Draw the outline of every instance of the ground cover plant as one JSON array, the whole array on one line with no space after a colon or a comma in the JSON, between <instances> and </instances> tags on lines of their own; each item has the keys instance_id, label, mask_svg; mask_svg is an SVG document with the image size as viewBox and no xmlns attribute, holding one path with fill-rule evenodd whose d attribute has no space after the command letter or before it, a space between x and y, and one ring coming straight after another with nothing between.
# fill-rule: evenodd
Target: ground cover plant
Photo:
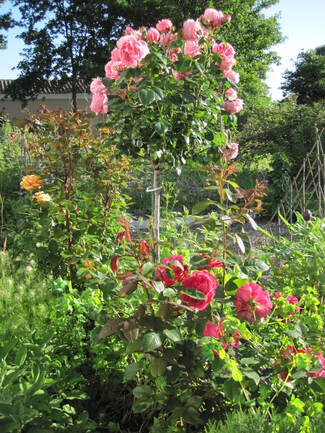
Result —
<instances>
[{"instance_id":1,"label":"ground cover plant","mask_svg":"<svg viewBox=\"0 0 325 433\"><path fill-rule=\"evenodd\" d=\"M231 25L231 16L210 8L200 18L187 20L177 33L170 19L162 19L152 28L126 29L105 68L106 78L95 78L91 86L93 97L91 108L98 115L94 121L81 113L43 112L31 118L27 129L30 160L20 183L23 199L16 237L2 247L0 315L5 318L0 329L0 426L2 432L123 432L182 433L235 431L316 432L324 418L325 368L323 331L324 311L323 295L324 221L299 217L295 226L285 221L295 240L268 237L274 242L262 251L253 248L243 226L247 221L255 231L259 229L252 216L261 211L266 186L261 181L246 189L239 185L236 160L239 146L232 139L232 131L244 102L237 95L239 76L232 69L235 64L235 51L229 42L218 39L220 25ZM154 221L145 232L132 225L122 188L130 161L123 153L151 164L156 181L158 172L181 169L188 158L195 157L205 161L208 176L206 190L211 195L180 214L170 212L168 203L174 200L174 189L165 192L164 229L159 236L159 183L155 185ZM20 315L20 325L15 327L10 323L15 315Z\"/></svg>"}]
</instances>

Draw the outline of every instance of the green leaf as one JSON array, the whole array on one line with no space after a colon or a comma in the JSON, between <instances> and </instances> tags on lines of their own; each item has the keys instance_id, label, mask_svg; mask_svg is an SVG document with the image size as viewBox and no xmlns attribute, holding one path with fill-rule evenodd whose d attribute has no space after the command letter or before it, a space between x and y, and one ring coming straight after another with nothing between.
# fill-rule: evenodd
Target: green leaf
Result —
<instances>
[{"instance_id":1,"label":"green leaf","mask_svg":"<svg viewBox=\"0 0 325 433\"><path fill-rule=\"evenodd\" d=\"M153 394L153 389L148 385L140 385L136 387L135 387L132 392L135 398L138 399L144 399L150 398Z\"/></svg>"},{"instance_id":2,"label":"green leaf","mask_svg":"<svg viewBox=\"0 0 325 433\"><path fill-rule=\"evenodd\" d=\"M246 251L244 243L241 237L236 233L235 235L237 243L238 246L242 253L245 254L245 250Z\"/></svg>"},{"instance_id":3,"label":"green leaf","mask_svg":"<svg viewBox=\"0 0 325 433\"><path fill-rule=\"evenodd\" d=\"M133 380L136 376L136 375L140 368L140 365L137 363L132 363L127 366L124 373L123 381L125 382L131 380Z\"/></svg>"},{"instance_id":4,"label":"green leaf","mask_svg":"<svg viewBox=\"0 0 325 433\"><path fill-rule=\"evenodd\" d=\"M12 404L7 403L3 402L0 402L0 414L6 416L4 417L9 417L12 413L13 412L13 408Z\"/></svg>"},{"instance_id":5,"label":"green leaf","mask_svg":"<svg viewBox=\"0 0 325 433\"><path fill-rule=\"evenodd\" d=\"M165 289L165 287L162 281L152 281L152 283L156 292L158 293L162 293Z\"/></svg>"},{"instance_id":6,"label":"green leaf","mask_svg":"<svg viewBox=\"0 0 325 433\"><path fill-rule=\"evenodd\" d=\"M154 268L154 264L150 262L146 262L146 264L145 262L142 268L142 272L141 272L143 276L147 276Z\"/></svg>"},{"instance_id":7,"label":"green leaf","mask_svg":"<svg viewBox=\"0 0 325 433\"><path fill-rule=\"evenodd\" d=\"M145 400L141 399L136 399L133 404L132 409L134 413L140 413L144 412L150 408L152 404L152 401L149 399Z\"/></svg>"},{"instance_id":8,"label":"green leaf","mask_svg":"<svg viewBox=\"0 0 325 433\"><path fill-rule=\"evenodd\" d=\"M256 385L258 385L260 380L260 377L257 372L256 372L252 370L242 370L242 371L244 375L245 376L251 379L255 382Z\"/></svg>"},{"instance_id":9,"label":"green leaf","mask_svg":"<svg viewBox=\"0 0 325 433\"><path fill-rule=\"evenodd\" d=\"M195 204L192 210L192 214L195 215L196 215L207 209L209 206L218 204L216 202L209 199L206 199L206 200L199 202Z\"/></svg>"},{"instance_id":10,"label":"green leaf","mask_svg":"<svg viewBox=\"0 0 325 433\"><path fill-rule=\"evenodd\" d=\"M246 217L249 222L254 230L258 230L258 226L253 218L248 214L247 213Z\"/></svg>"},{"instance_id":11,"label":"green leaf","mask_svg":"<svg viewBox=\"0 0 325 433\"><path fill-rule=\"evenodd\" d=\"M168 266L174 266L180 268L183 272L184 270L184 268L182 264L177 260L171 260L168 264Z\"/></svg>"},{"instance_id":12,"label":"green leaf","mask_svg":"<svg viewBox=\"0 0 325 433\"><path fill-rule=\"evenodd\" d=\"M21 366L23 365L26 359L27 355L27 348L26 346L22 346L18 351L15 357L15 364Z\"/></svg>"},{"instance_id":13,"label":"green leaf","mask_svg":"<svg viewBox=\"0 0 325 433\"><path fill-rule=\"evenodd\" d=\"M153 351L162 345L162 343L159 334L158 334L154 332L149 332L151 333L148 333L144 336L142 341L143 343L143 350L144 352L148 352Z\"/></svg>"},{"instance_id":14,"label":"green leaf","mask_svg":"<svg viewBox=\"0 0 325 433\"><path fill-rule=\"evenodd\" d=\"M187 289L182 289L180 293L190 297L195 300L204 300L205 298L204 294L200 291L195 288L185 288Z\"/></svg>"},{"instance_id":15,"label":"green leaf","mask_svg":"<svg viewBox=\"0 0 325 433\"><path fill-rule=\"evenodd\" d=\"M140 100L143 105L150 105L156 98L156 96L153 90L149 89L141 89L138 93Z\"/></svg>"},{"instance_id":16,"label":"green leaf","mask_svg":"<svg viewBox=\"0 0 325 433\"><path fill-rule=\"evenodd\" d=\"M129 343L126 348L126 353L127 355L130 354L137 352L142 352L143 348L143 345L141 340L137 340L133 342L131 342Z\"/></svg>"},{"instance_id":17,"label":"green leaf","mask_svg":"<svg viewBox=\"0 0 325 433\"><path fill-rule=\"evenodd\" d=\"M243 402L244 400L243 396L242 395L242 390L240 384L231 379L224 383L224 390L226 398L238 404Z\"/></svg>"},{"instance_id":18,"label":"green leaf","mask_svg":"<svg viewBox=\"0 0 325 433\"><path fill-rule=\"evenodd\" d=\"M177 342L181 340L181 338L180 334L178 330L174 328L175 329L165 329L163 332L166 336L169 339L174 342Z\"/></svg>"},{"instance_id":19,"label":"green leaf","mask_svg":"<svg viewBox=\"0 0 325 433\"><path fill-rule=\"evenodd\" d=\"M166 369L166 361L161 358L154 358L151 363L150 370L151 375L156 378L163 375Z\"/></svg>"},{"instance_id":20,"label":"green leaf","mask_svg":"<svg viewBox=\"0 0 325 433\"><path fill-rule=\"evenodd\" d=\"M165 135L168 132L169 128L168 124L162 120L160 120L156 122L154 126L156 132L161 136Z\"/></svg>"}]
</instances>

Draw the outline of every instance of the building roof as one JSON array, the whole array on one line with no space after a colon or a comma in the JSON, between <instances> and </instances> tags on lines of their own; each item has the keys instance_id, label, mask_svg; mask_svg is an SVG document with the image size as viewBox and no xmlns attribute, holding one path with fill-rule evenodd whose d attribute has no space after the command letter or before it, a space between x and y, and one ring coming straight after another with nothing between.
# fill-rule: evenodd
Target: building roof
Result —
<instances>
[{"instance_id":1,"label":"building roof","mask_svg":"<svg viewBox=\"0 0 325 433\"><path fill-rule=\"evenodd\" d=\"M63 85L61 81L52 80L43 81L45 82L42 88L38 90L37 94L68 94L72 93L72 88L71 81L65 82ZM77 85L77 93L90 93L89 87L88 83L82 80L78 80ZM5 94L6 90L15 80L9 79L8 80L4 79L0 79L0 94Z\"/></svg>"}]
</instances>

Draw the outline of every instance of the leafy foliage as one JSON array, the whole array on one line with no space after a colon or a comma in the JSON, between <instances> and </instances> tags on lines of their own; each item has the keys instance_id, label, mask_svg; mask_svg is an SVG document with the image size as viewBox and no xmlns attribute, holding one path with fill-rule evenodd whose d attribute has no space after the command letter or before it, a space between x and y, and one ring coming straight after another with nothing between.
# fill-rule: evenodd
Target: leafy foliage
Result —
<instances>
[{"instance_id":1,"label":"leafy foliage","mask_svg":"<svg viewBox=\"0 0 325 433\"><path fill-rule=\"evenodd\" d=\"M310 105L315 102L322 102L325 98L325 46L321 46L313 50L303 51L299 54L295 63L295 70L291 71L287 70L284 75L284 81L281 87L287 95L293 94L297 96L297 104L308 104Z\"/></svg>"}]
</instances>

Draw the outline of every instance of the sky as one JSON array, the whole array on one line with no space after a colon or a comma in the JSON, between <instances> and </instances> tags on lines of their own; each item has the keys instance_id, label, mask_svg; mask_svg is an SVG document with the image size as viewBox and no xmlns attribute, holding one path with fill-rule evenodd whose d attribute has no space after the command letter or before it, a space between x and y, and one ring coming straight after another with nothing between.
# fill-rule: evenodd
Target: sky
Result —
<instances>
[{"instance_id":1,"label":"sky","mask_svg":"<svg viewBox=\"0 0 325 433\"><path fill-rule=\"evenodd\" d=\"M278 4L265 11L265 15L269 16L280 13L280 24L283 34L286 38L284 42L272 48L281 56L281 65L277 66L274 64L268 74L266 82L270 88L270 92L272 99L277 100L281 99L282 93L279 88L281 84L283 72L287 69L293 70L294 61L299 53L302 49L307 50L325 44L325 0L291 0L280 0ZM18 30L11 30L8 34L8 45L6 50L0 50L0 79L12 79L18 76L18 70L12 70L18 63L20 58L19 53L23 50L23 45L22 41L16 38ZM7 1L0 9L0 13L6 12L9 5Z\"/></svg>"}]
</instances>

